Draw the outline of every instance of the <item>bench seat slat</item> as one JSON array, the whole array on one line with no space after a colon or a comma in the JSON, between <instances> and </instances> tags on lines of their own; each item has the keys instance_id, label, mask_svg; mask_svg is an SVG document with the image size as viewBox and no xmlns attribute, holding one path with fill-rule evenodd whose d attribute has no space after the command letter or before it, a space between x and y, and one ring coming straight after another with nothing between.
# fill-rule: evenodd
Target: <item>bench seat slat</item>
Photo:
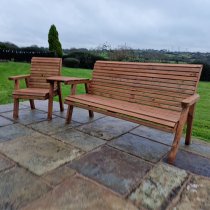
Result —
<instances>
[{"instance_id":1,"label":"bench seat slat","mask_svg":"<svg viewBox=\"0 0 210 210\"><path fill-rule=\"evenodd\" d=\"M112 111L115 109L122 113L123 114L127 114L132 116L135 117L141 118L148 121L152 121L159 124L174 128L179 119L180 115L180 113L178 112L166 110L158 108L150 107L148 106L138 105L134 103L130 103L122 102L122 101L94 95L88 94L84 94L86 95L82 95L70 96L66 98L66 101L70 101L85 104L90 105L101 108L107 109Z\"/></svg>"}]
</instances>

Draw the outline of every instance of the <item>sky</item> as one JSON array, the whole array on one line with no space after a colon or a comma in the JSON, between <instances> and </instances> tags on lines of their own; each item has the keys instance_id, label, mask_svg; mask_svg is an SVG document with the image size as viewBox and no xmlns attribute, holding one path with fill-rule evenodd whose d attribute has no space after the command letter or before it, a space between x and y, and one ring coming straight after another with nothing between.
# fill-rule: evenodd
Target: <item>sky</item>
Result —
<instances>
[{"instance_id":1,"label":"sky","mask_svg":"<svg viewBox=\"0 0 210 210\"><path fill-rule=\"evenodd\" d=\"M59 34L59 38L63 48L95 48L101 46L105 43L109 44L113 48L124 46L141 49L164 49L172 51L191 51L210 52L210 0L119 0L0 0L0 41L8 41L16 44L20 47L34 45L48 47L48 33L51 25L55 24Z\"/></svg>"}]
</instances>

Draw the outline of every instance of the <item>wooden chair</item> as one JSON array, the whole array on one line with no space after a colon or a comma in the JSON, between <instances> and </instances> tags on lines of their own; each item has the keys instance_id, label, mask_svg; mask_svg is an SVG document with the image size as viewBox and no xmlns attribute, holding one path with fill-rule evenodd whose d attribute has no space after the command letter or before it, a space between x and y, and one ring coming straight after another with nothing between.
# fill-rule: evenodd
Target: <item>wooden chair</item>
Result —
<instances>
[{"instance_id":1,"label":"wooden chair","mask_svg":"<svg viewBox=\"0 0 210 210\"><path fill-rule=\"evenodd\" d=\"M9 77L9 80L14 80L15 84L14 89L15 89L13 93L14 103L13 118L16 119L18 118L19 108L19 99L29 99L30 103L31 109L35 109L34 99L44 100L49 99L49 94L50 86L48 82L47 84L46 78L52 76L58 76L61 74L62 60L63 59L57 58L49 58L37 57L33 57L31 63L31 71L30 75L26 75L14 76ZM54 89L53 96L59 95L60 109L62 112L64 109L62 101L62 99L60 83L57 83L57 84ZM27 88L21 89L20 90L19 84L19 80L24 79L25 79L26 87ZM53 101L49 102L48 107L53 106Z\"/></svg>"},{"instance_id":2,"label":"wooden chair","mask_svg":"<svg viewBox=\"0 0 210 210\"><path fill-rule=\"evenodd\" d=\"M187 122L187 130L185 144L190 144L190 143L195 105L200 96L196 92L202 68L202 65L174 64L140 63L101 61L97 61L94 67L92 80L89 85L88 94L76 95L71 95L65 99L65 103L69 105L67 115L67 122L70 123L73 109L74 106L83 108L101 113L158 129L175 133L175 135L171 150L168 157L168 162L173 163L175 159L184 126Z\"/></svg>"}]
</instances>

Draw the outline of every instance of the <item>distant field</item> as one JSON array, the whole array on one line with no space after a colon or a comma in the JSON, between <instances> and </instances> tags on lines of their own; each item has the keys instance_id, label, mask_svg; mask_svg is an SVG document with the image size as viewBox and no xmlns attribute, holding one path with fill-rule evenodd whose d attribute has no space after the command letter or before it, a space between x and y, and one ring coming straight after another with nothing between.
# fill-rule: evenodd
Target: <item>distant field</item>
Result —
<instances>
[{"instance_id":1,"label":"distant field","mask_svg":"<svg viewBox=\"0 0 210 210\"><path fill-rule=\"evenodd\" d=\"M193 136L210 142L210 82L200 82L199 84L198 93L200 94L201 98L197 105L196 109L196 113L193 130ZM26 74L29 73L30 65L31 64L21 63L7 62L9 63L0 63L0 104L12 103L13 82L8 80L8 77L14 75ZM80 69L62 68L62 75L76 77L80 77L91 78L92 70ZM63 97L69 95L70 90L70 86L63 85L62 88ZM81 93L85 92L83 86L79 85L77 92ZM21 87L26 86L22 80Z\"/></svg>"}]
</instances>

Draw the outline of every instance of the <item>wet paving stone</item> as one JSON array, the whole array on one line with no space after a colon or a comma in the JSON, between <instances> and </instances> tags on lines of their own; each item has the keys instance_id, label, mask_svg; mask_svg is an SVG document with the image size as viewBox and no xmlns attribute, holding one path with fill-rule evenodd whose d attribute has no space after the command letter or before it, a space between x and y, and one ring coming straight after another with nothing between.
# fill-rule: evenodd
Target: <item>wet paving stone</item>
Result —
<instances>
[{"instance_id":1,"label":"wet paving stone","mask_svg":"<svg viewBox=\"0 0 210 210\"><path fill-rule=\"evenodd\" d=\"M72 123L71 124L67 124L65 123L65 119L59 117L55 117L50 121L44 121L37 123L35 123L28 126L42 133L50 135L54 133L60 132L65 133L64 130L77 126L81 125L80 124L76 122L72 121Z\"/></svg>"},{"instance_id":2,"label":"wet paving stone","mask_svg":"<svg viewBox=\"0 0 210 210\"><path fill-rule=\"evenodd\" d=\"M9 168L13 167L15 164L15 163L4 157L0 155L0 172Z\"/></svg>"},{"instance_id":3,"label":"wet paving stone","mask_svg":"<svg viewBox=\"0 0 210 210\"><path fill-rule=\"evenodd\" d=\"M145 208L150 210L157 209L166 209L166 207L170 202L170 201L178 192L183 183L187 178L188 176L186 172L186 171L178 169L178 168L165 164L159 164L159 165L152 169L149 174L146 178L140 185L129 197L130 201L131 200L139 207L143 206Z\"/></svg>"},{"instance_id":4,"label":"wet paving stone","mask_svg":"<svg viewBox=\"0 0 210 210\"><path fill-rule=\"evenodd\" d=\"M30 137L19 138L15 140L5 142L0 144L0 151L5 154L10 158L17 162L21 165L27 168L31 171L38 175L41 175L56 168L61 165L74 159L82 154L80 150L69 146L63 143L41 134L36 136Z\"/></svg>"},{"instance_id":5,"label":"wet paving stone","mask_svg":"<svg viewBox=\"0 0 210 210\"><path fill-rule=\"evenodd\" d=\"M193 176L190 181L187 185L184 191L182 192L180 201L172 208L170 209L177 210L209 210L210 208L210 196L209 198L210 190L210 179L196 176Z\"/></svg>"},{"instance_id":6,"label":"wet paving stone","mask_svg":"<svg viewBox=\"0 0 210 210\"><path fill-rule=\"evenodd\" d=\"M66 179L72 176L76 173L75 170L74 170L70 168L65 165L60 167L59 167L43 175L43 178L51 185L55 186L62 182Z\"/></svg>"},{"instance_id":7,"label":"wet paving stone","mask_svg":"<svg viewBox=\"0 0 210 210\"><path fill-rule=\"evenodd\" d=\"M18 122L24 125L28 125L32 123L40 122L46 120L47 120L47 113L42 111L37 110L23 109L24 110L19 110L19 118L14 122ZM2 113L1 115L8 118L12 120L13 118L13 112L5 112L7 113Z\"/></svg>"},{"instance_id":8,"label":"wet paving stone","mask_svg":"<svg viewBox=\"0 0 210 210\"><path fill-rule=\"evenodd\" d=\"M65 132L59 132L52 136L60 140L70 144L79 148L83 150L84 151L88 151L92 150L97 147L106 143L106 141L102 140L102 139L91 136L82 132L78 131L74 129L67 129L69 130L65 130Z\"/></svg>"},{"instance_id":9,"label":"wet paving stone","mask_svg":"<svg viewBox=\"0 0 210 210\"><path fill-rule=\"evenodd\" d=\"M13 111L13 107L14 107L13 103L9 104L0 105L0 113L6 112ZM28 107L23 105L23 104L20 103L19 108L20 109L27 109Z\"/></svg>"},{"instance_id":10,"label":"wet paving stone","mask_svg":"<svg viewBox=\"0 0 210 210\"><path fill-rule=\"evenodd\" d=\"M96 137L101 138L105 140L110 140L113 138L128 132L129 131L139 125L126 121L111 117L105 117L94 122L80 126L77 129L88 134Z\"/></svg>"},{"instance_id":11,"label":"wet paving stone","mask_svg":"<svg viewBox=\"0 0 210 210\"><path fill-rule=\"evenodd\" d=\"M8 125L15 123L14 122L5 118L0 116L0 127L2 127Z\"/></svg>"},{"instance_id":12,"label":"wet paving stone","mask_svg":"<svg viewBox=\"0 0 210 210\"><path fill-rule=\"evenodd\" d=\"M122 210L138 210L134 205L110 192L95 184L87 180L83 179L79 177L72 177L61 184L55 188L45 196L32 203L27 206L24 210L30 210L34 209L45 210L53 210L51 209L59 210L57 209L64 210Z\"/></svg>"},{"instance_id":13,"label":"wet paving stone","mask_svg":"<svg viewBox=\"0 0 210 210\"><path fill-rule=\"evenodd\" d=\"M36 109L39 110L46 112L48 112L48 100L34 100L35 106ZM59 111L60 113L60 107L59 102L53 101L53 112L57 112ZM25 105L29 107L30 107L30 105L29 101L25 101L24 104ZM67 105L64 104L64 108L67 109Z\"/></svg>"},{"instance_id":14,"label":"wet paving stone","mask_svg":"<svg viewBox=\"0 0 210 210\"><path fill-rule=\"evenodd\" d=\"M129 153L140 157L151 162L155 163L159 161L170 149L170 147L147 139L139 136L128 133L124 135L110 142L109 141L109 145Z\"/></svg>"},{"instance_id":15,"label":"wet paving stone","mask_svg":"<svg viewBox=\"0 0 210 210\"><path fill-rule=\"evenodd\" d=\"M210 143L205 142L200 140L192 140L192 143L189 145L185 145L184 140L181 144L180 147L185 150L193 153L200 154L200 155L205 157L210 158Z\"/></svg>"},{"instance_id":16,"label":"wet paving stone","mask_svg":"<svg viewBox=\"0 0 210 210\"><path fill-rule=\"evenodd\" d=\"M100 118L104 117L104 115L96 112L94 112L94 117L92 118L89 117L89 113L88 110L84 109L79 109L81 108L74 107L73 111L72 120L83 124L84 123L92 122ZM64 110L64 112L54 112L53 114L61 117L66 118L67 114L67 110Z\"/></svg>"},{"instance_id":17,"label":"wet paving stone","mask_svg":"<svg viewBox=\"0 0 210 210\"><path fill-rule=\"evenodd\" d=\"M78 160L75 160L68 166L76 170L80 173L104 185L118 193L123 195L127 195L135 186L137 186L145 175L150 169L151 165L142 160L138 158L109 147L105 146L98 149L84 156Z\"/></svg>"},{"instance_id":18,"label":"wet paving stone","mask_svg":"<svg viewBox=\"0 0 210 210\"><path fill-rule=\"evenodd\" d=\"M180 150L179 150L176 157L174 164L176 166L182 169L184 169L196 174L204 176L210 177L210 159L202 157L202 156L184 151ZM168 161L166 160L168 159L164 159L164 162Z\"/></svg>"},{"instance_id":19,"label":"wet paving stone","mask_svg":"<svg viewBox=\"0 0 210 210\"><path fill-rule=\"evenodd\" d=\"M37 177L33 175L29 172L23 169L18 167L15 167L8 170L0 173L0 205L0 209L4 210L15 209L19 209L24 206L28 203L36 199L37 199L45 193L52 189L48 186Z\"/></svg>"},{"instance_id":20,"label":"wet paving stone","mask_svg":"<svg viewBox=\"0 0 210 210\"><path fill-rule=\"evenodd\" d=\"M138 135L142 137L144 137L158 142L169 145L173 145L172 144L174 138L174 134L166 132L151 128L144 126L140 126L137 128L132 130L131 133Z\"/></svg>"},{"instance_id":21,"label":"wet paving stone","mask_svg":"<svg viewBox=\"0 0 210 210\"><path fill-rule=\"evenodd\" d=\"M0 127L0 142L8 141L9 140L13 140L17 138L28 136L32 136L36 133L33 130L22 125L18 124L11 124L13 125L3 126L5 127Z\"/></svg>"}]
</instances>

